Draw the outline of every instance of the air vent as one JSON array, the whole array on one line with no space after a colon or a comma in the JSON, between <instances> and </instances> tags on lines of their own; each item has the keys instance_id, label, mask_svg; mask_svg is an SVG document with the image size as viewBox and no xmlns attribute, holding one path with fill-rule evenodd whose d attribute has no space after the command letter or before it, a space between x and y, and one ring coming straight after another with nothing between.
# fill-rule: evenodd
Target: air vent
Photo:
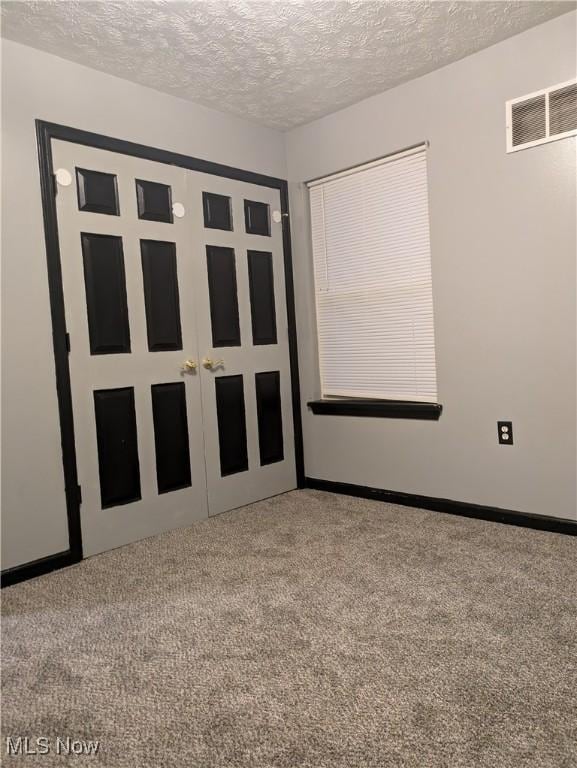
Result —
<instances>
[{"instance_id":1,"label":"air vent","mask_svg":"<svg viewBox=\"0 0 577 768\"><path fill-rule=\"evenodd\" d=\"M554 90L549 93L549 128L551 136L572 132L574 135L577 130L577 82Z\"/></svg>"},{"instance_id":2,"label":"air vent","mask_svg":"<svg viewBox=\"0 0 577 768\"><path fill-rule=\"evenodd\" d=\"M512 146L516 147L537 141L543 140L547 137L546 114L547 108L545 95L541 95L536 97L521 101L513 104L511 109L512 123Z\"/></svg>"},{"instance_id":3,"label":"air vent","mask_svg":"<svg viewBox=\"0 0 577 768\"><path fill-rule=\"evenodd\" d=\"M577 135L577 79L551 87L507 102L507 153L568 137Z\"/></svg>"}]
</instances>

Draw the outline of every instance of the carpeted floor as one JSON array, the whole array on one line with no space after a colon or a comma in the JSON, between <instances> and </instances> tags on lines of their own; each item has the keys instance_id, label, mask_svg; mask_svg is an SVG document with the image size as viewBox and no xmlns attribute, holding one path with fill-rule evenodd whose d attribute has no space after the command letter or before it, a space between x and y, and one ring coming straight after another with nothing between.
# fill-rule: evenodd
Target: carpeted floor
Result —
<instances>
[{"instance_id":1,"label":"carpeted floor","mask_svg":"<svg viewBox=\"0 0 577 768\"><path fill-rule=\"evenodd\" d=\"M62 765L146 768L572 768L577 765L577 542L575 538L311 491L297 491L93 558L75 567L3 590L3 735L101 740L97 756L7 758L4 739L1 747L6 765Z\"/></svg>"}]
</instances>

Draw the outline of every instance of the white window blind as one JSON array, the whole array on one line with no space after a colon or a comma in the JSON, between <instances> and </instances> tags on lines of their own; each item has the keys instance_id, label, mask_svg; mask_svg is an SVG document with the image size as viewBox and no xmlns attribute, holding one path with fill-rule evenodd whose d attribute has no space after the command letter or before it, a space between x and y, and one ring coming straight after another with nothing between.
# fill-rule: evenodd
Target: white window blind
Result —
<instances>
[{"instance_id":1,"label":"white window blind","mask_svg":"<svg viewBox=\"0 0 577 768\"><path fill-rule=\"evenodd\" d=\"M424 145L383 160L310 183L310 200L319 355L322 395L409 400L437 401L429 227L426 149Z\"/></svg>"}]
</instances>

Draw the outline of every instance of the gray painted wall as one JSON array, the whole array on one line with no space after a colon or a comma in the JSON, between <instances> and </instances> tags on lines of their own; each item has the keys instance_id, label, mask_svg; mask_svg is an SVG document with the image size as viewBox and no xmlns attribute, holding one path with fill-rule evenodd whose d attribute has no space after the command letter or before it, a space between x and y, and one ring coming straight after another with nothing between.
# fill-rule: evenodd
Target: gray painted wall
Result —
<instances>
[{"instance_id":1,"label":"gray painted wall","mask_svg":"<svg viewBox=\"0 0 577 768\"><path fill-rule=\"evenodd\" d=\"M509 155L505 153L505 100L576 77L576 14L572 12L433 73L288 133L287 158L291 194L305 443L306 469L308 476L576 519L576 159L574 138ZM424 140L430 140L430 206L439 398L445 409L439 423L311 415L305 401L320 395L314 337L314 311L306 193L301 182L390 153ZM496 421L512 418L516 442L513 447L498 446Z\"/></svg>"},{"instance_id":2,"label":"gray painted wall","mask_svg":"<svg viewBox=\"0 0 577 768\"><path fill-rule=\"evenodd\" d=\"M2 567L7 568L67 549L68 543L43 229L34 125L36 117L281 177L286 177L282 134L110 76L9 41L2 41L2 221Z\"/></svg>"}]
</instances>

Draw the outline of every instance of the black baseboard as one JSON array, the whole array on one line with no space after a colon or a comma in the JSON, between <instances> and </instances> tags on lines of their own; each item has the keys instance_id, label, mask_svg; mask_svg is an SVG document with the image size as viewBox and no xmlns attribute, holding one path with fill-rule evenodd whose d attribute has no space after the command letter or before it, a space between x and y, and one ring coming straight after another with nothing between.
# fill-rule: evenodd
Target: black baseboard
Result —
<instances>
[{"instance_id":1,"label":"black baseboard","mask_svg":"<svg viewBox=\"0 0 577 768\"><path fill-rule=\"evenodd\" d=\"M445 499L398 492L339 482L305 477L305 487L313 489L428 510L466 517L552 532L573 536L577 536L577 522L561 518L518 512L487 506ZM2 571L1 576L1 584L2 588L24 581L79 562L80 558L69 550Z\"/></svg>"},{"instance_id":2,"label":"black baseboard","mask_svg":"<svg viewBox=\"0 0 577 768\"><path fill-rule=\"evenodd\" d=\"M79 562L79 558L73 554L69 549L67 551L58 553L42 558L2 571L1 576L1 587L3 588L50 572Z\"/></svg>"},{"instance_id":3,"label":"black baseboard","mask_svg":"<svg viewBox=\"0 0 577 768\"><path fill-rule=\"evenodd\" d=\"M577 521L528 513L524 513L476 504L405 493L307 477L305 481L308 488L396 504L494 522L575 536L577 535Z\"/></svg>"}]
</instances>

